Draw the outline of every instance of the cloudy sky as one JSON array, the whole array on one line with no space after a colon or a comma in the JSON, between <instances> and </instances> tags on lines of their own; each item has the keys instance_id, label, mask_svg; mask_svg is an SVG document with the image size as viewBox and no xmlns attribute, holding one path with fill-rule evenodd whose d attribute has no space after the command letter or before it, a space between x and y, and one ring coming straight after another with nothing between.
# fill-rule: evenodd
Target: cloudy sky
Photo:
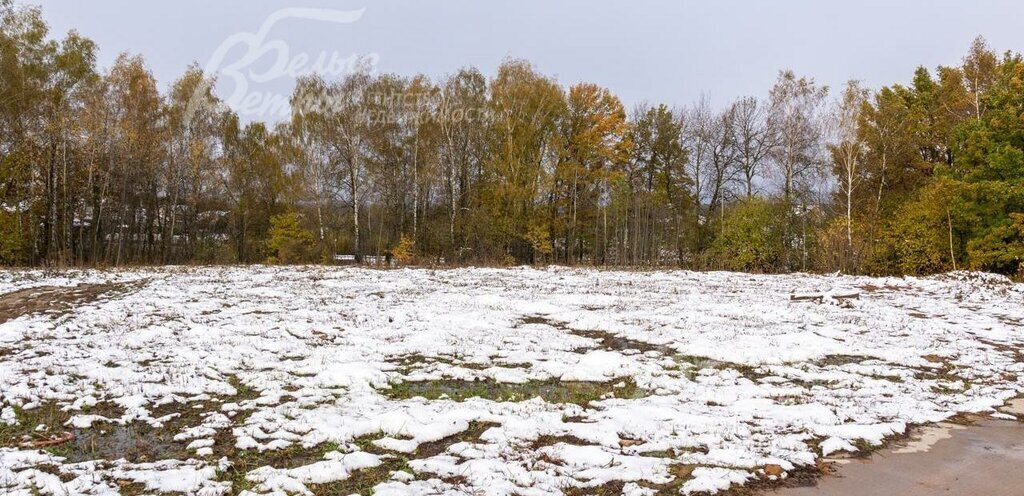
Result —
<instances>
[{"instance_id":1,"label":"cloudy sky","mask_svg":"<svg viewBox=\"0 0 1024 496\"><path fill-rule=\"evenodd\" d=\"M164 88L192 62L221 71L219 93L239 107L289 94L294 74L311 69L317 60L345 62L355 56L372 55L379 71L439 77L471 64L490 74L507 57L525 58L564 84L587 80L611 88L628 106L643 101L687 104L704 95L719 106L741 95L764 95L780 69L789 68L834 87L854 77L873 87L908 80L914 67L958 63L974 36L983 35L996 50L1024 50L1024 2L1017 0L881 0L830 2L819 0L787 0L643 1L619 2L527 0L511 2L400 0L349 1L307 0L300 3L270 0L180 0L173 2L145 2L134 0L36 0L56 34L76 29L100 44L100 65L108 66L120 52L141 53Z\"/></svg>"}]
</instances>

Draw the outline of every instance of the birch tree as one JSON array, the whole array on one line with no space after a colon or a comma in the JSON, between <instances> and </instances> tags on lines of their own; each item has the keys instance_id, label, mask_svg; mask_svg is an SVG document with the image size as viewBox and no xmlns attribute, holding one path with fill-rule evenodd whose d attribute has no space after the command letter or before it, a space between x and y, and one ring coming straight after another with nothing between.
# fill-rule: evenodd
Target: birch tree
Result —
<instances>
[{"instance_id":1,"label":"birch tree","mask_svg":"<svg viewBox=\"0 0 1024 496\"><path fill-rule=\"evenodd\" d=\"M318 77L307 77L298 82L292 98L293 115L302 128L311 133L311 139L321 143L339 176L338 179L348 196L351 217L352 241L351 249L358 259L364 254L361 240L360 209L364 193L368 187L366 157L370 116L367 112L366 90L371 80L370 76L363 70L346 75L340 82L330 84Z\"/></svg>"},{"instance_id":2,"label":"birch tree","mask_svg":"<svg viewBox=\"0 0 1024 496\"><path fill-rule=\"evenodd\" d=\"M853 215L855 192L862 184L864 172L862 165L866 151L866 145L859 127L861 120L860 115L868 99L868 91L861 87L858 81L849 81L832 113L832 125L834 130L833 141L829 146L832 157L833 169L838 181L838 189L843 201L845 213L844 225L846 238L846 249L844 270L851 271L857 266L859 255L855 250L853 231Z\"/></svg>"},{"instance_id":3,"label":"birch tree","mask_svg":"<svg viewBox=\"0 0 1024 496\"><path fill-rule=\"evenodd\" d=\"M442 173L444 177L444 194L448 217L449 254L455 255L462 250L464 241L460 222L466 217L471 204L472 188L480 176L480 168L484 160L487 94L487 83L483 75L476 69L463 69L447 79L441 92L436 117L441 136L440 147Z\"/></svg>"},{"instance_id":4,"label":"birch tree","mask_svg":"<svg viewBox=\"0 0 1024 496\"><path fill-rule=\"evenodd\" d=\"M821 180L824 165L823 128L821 124L821 115L828 90L806 77L798 77L790 70L780 72L778 79L770 92L772 125L777 133L778 142L771 153L776 172L781 182L782 201L788 218L782 235L785 246L785 268L806 269L809 257L807 225L807 216L814 210L811 185ZM794 262L794 251L799 251L799 265Z\"/></svg>"}]
</instances>

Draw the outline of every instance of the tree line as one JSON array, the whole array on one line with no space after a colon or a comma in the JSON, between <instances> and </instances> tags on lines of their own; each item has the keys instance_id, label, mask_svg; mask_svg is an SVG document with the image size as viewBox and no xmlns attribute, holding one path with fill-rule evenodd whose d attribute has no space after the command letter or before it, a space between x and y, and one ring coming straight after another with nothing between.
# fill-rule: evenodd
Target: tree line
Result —
<instances>
[{"instance_id":1,"label":"tree line","mask_svg":"<svg viewBox=\"0 0 1024 496\"><path fill-rule=\"evenodd\" d=\"M471 66L442 79L354 70L332 81L316 75L299 78L290 100L290 118L278 123L243 122L216 97L214 79L194 65L162 92L141 56L121 55L108 70L96 68L96 44L74 32L53 40L38 9L0 0L0 263L7 265L117 265L121 264L311 262L330 261L336 254L393 255L402 261L429 264L568 264L677 267L767 272L812 271L889 274L920 274L966 268L1021 275L1024 252L1024 63L1018 53L995 54L979 37L958 65L915 69L911 83L870 90L854 80L834 92L811 79L783 70L768 94L741 98L720 109L703 100L682 108L642 103L628 110L610 90L586 82L566 87L522 60L506 60L490 78Z\"/></svg>"}]
</instances>

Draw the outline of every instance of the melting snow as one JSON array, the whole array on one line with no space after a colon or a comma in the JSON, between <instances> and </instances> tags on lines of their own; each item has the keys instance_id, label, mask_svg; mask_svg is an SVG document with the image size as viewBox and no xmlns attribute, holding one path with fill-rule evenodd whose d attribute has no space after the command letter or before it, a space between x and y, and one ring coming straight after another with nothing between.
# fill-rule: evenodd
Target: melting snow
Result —
<instances>
[{"instance_id":1,"label":"melting snow","mask_svg":"<svg viewBox=\"0 0 1024 496\"><path fill-rule=\"evenodd\" d=\"M73 415L66 428L97 428L107 422L146 422L156 427L176 419L192 419L172 435L195 455L187 459L70 461L35 449L0 447L0 492L116 493L122 480L153 490L215 495L230 492L232 459L223 456L223 447L266 453L284 449L310 450L327 442L338 448L298 467L259 466L245 472L251 493L309 494L309 485L344 481L360 471L377 469L400 453L409 465L375 482L376 494L548 494L620 481L628 494L651 494L651 488L673 483L674 466L696 466L677 486L681 492L716 491L749 481L768 463L791 469L860 443L877 444L911 424L937 422L961 412L993 412L1023 391L1024 287L997 276L957 273L930 278L871 278L809 275L767 276L726 273L594 271L561 268L535 269L390 270L258 267L254 268L175 268L111 272L87 271L56 275L33 271L0 273L0 293L31 287L146 280L139 288L82 305L67 314L24 316L0 324L0 425L17 423L15 411L53 402L76 412L106 401L126 411L119 420L85 413ZM449 379L475 384L563 380L623 384L628 377L642 394L615 398L615 389L586 405L550 403L538 397L499 402L480 396L462 401L388 395L404 382ZM420 447L464 434L475 423L494 424L478 436L452 440L441 452L418 456ZM603 345L582 331L597 331L648 345L644 351ZM789 294L845 294L861 292L859 300L789 301Z\"/></svg>"}]
</instances>

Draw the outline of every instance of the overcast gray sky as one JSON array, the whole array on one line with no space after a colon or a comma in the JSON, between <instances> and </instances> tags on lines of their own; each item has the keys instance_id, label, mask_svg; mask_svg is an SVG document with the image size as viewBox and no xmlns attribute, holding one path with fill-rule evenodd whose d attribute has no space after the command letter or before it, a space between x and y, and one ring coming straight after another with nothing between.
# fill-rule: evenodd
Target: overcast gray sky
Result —
<instances>
[{"instance_id":1,"label":"overcast gray sky","mask_svg":"<svg viewBox=\"0 0 1024 496\"><path fill-rule=\"evenodd\" d=\"M291 63L301 62L300 52L315 60L321 53L345 58L357 54L376 54L378 70L409 75L420 72L437 77L474 64L489 76L505 57L525 58L566 85L585 80L611 88L629 106L641 101L687 104L705 94L718 106L742 95L764 95L780 69L789 68L834 87L856 77L872 87L909 80L914 67L958 63L973 38L981 33L997 51L1024 49L1024 2L1017 0L880 0L858 1L789 0L645 1L619 2L521 0L514 2L400 0L370 1L181 0L170 2L127 0L36 0L55 33L75 29L99 43L101 66L107 67L121 51L143 54L164 89L194 60L205 68L217 50L238 33L256 33L272 14L290 6L348 11L364 9L341 22L319 16L285 15L270 28L263 42L247 45L236 43L218 67L237 62L248 49L286 47L269 53L249 66L261 72L280 56ZM262 83L246 76L247 92L289 94L292 78L283 75ZM222 96L233 92L222 74Z\"/></svg>"}]
</instances>

